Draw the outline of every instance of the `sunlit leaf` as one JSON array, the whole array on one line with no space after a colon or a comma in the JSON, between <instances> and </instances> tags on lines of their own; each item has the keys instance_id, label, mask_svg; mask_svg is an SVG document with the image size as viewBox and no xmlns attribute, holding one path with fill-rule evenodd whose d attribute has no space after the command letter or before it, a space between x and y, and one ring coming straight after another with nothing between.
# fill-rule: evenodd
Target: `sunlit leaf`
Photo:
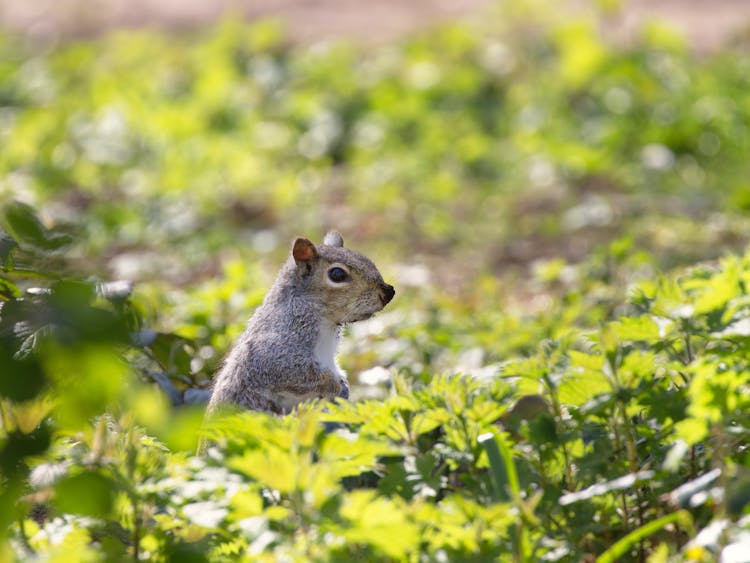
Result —
<instances>
[{"instance_id":1,"label":"sunlit leaf","mask_svg":"<svg viewBox=\"0 0 750 563\"><path fill-rule=\"evenodd\" d=\"M413 523L408 520L405 510L401 503L382 498L377 498L372 491L355 491L346 497L345 501L341 508L341 515L349 522L349 526L341 530L342 535L350 542L367 544L371 545L378 551L389 557L396 558L402 558L417 548L419 535Z\"/></svg>"},{"instance_id":2,"label":"sunlit leaf","mask_svg":"<svg viewBox=\"0 0 750 563\"><path fill-rule=\"evenodd\" d=\"M597 563L610 563L616 561L627 553L634 545L657 532L666 526L675 523L679 524L681 528L692 529L693 520L690 514L686 511L678 511L647 523L632 532L617 542L599 557L596 559Z\"/></svg>"},{"instance_id":3,"label":"sunlit leaf","mask_svg":"<svg viewBox=\"0 0 750 563\"><path fill-rule=\"evenodd\" d=\"M286 452L273 448L267 448L263 450L248 451L244 455L230 459L227 465L232 469L243 473L257 481L262 485L279 491L283 493L290 493L298 487L298 479L299 469L296 460Z\"/></svg>"},{"instance_id":4,"label":"sunlit leaf","mask_svg":"<svg viewBox=\"0 0 750 563\"><path fill-rule=\"evenodd\" d=\"M659 328L655 321L650 317L644 315L637 317L625 317L614 323L613 324L614 329L620 339L627 340L653 342L657 341L660 336Z\"/></svg>"},{"instance_id":5,"label":"sunlit leaf","mask_svg":"<svg viewBox=\"0 0 750 563\"><path fill-rule=\"evenodd\" d=\"M6 300L19 298L21 296L21 292L15 284L8 280L0 276L0 300Z\"/></svg>"}]
</instances>

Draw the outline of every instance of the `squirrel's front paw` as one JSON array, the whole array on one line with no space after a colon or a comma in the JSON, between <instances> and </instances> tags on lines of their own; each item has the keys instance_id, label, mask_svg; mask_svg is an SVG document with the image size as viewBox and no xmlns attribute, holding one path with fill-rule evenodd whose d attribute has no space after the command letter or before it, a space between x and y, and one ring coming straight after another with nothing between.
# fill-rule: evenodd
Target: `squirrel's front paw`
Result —
<instances>
[{"instance_id":1,"label":"squirrel's front paw","mask_svg":"<svg viewBox=\"0 0 750 563\"><path fill-rule=\"evenodd\" d=\"M338 397L340 397L344 399L349 399L349 386L348 382L344 379L342 378L340 381L340 390L338 394Z\"/></svg>"}]
</instances>

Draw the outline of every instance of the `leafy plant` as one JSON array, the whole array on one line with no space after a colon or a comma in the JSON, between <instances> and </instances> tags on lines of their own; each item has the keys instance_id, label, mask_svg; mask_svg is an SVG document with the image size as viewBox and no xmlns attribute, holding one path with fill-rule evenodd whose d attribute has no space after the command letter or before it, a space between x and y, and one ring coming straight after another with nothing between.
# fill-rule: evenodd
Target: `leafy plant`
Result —
<instances>
[{"instance_id":1,"label":"leafy plant","mask_svg":"<svg viewBox=\"0 0 750 563\"><path fill-rule=\"evenodd\" d=\"M3 206L0 242L0 558L191 560L707 561L747 551L750 503L750 367L750 256L747 252L748 56L732 50L697 59L665 28L651 25L631 47L614 47L601 39L597 20L562 18L509 3L506 22L481 29L462 24L441 27L386 48L292 46L273 22L248 25L232 20L188 37L134 31L67 43L43 53L0 38L0 193L14 198ZM399 289L393 308L344 334L342 360L351 375L354 401L306 405L287 418L244 412L203 425L201 405L218 362L273 279L292 229L311 233L335 222L375 256ZM204 456L194 454L200 436L213 443Z\"/></svg>"}]
</instances>

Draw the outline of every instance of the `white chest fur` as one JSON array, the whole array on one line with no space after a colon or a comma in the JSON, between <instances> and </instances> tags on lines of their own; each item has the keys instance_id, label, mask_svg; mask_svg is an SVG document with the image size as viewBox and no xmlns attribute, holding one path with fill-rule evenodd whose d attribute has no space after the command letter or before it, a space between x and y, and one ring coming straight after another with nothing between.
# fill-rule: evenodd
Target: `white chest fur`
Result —
<instances>
[{"instance_id":1,"label":"white chest fur","mask_svg":"<svg viewBox=\"0 0 750 563\"><path fill-rule=\"evenodd\" d=\"M338 340L338 328L332 325L324 324L320 327L314 350L314 357L320 369L325 371L329 371L339 381L343 380L345 376L338 366L335 358L337 350ZM296 405L305 400L319 398L318 393L310 393L301 395L282 391L274 395L273 399L283 408L284 412L291 412Z\"/></svg>"},{"instance_id":2,"label":"white chest fur","mask_svg":"<svg viewBox=\"0 0 750 563\"><path fill-rule=\"evenodd\" d=\"M338 327L323 322L320 327L314 351L315 358L322 369L330 371L336 377L340 380L344 378L344 375L340 369L335 359L337 350L339 334Z\"/></svg>"}]
</instances>

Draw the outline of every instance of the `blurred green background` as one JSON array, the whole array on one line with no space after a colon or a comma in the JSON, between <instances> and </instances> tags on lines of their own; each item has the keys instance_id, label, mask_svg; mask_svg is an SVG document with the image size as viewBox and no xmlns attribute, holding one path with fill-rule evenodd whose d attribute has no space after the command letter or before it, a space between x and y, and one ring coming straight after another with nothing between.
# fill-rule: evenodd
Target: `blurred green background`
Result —
<instances>
[{"instance_id":1,"label":"blurred green background","mask_svg":"<svg viewBox=\"0 0 750 563\"><path fill-rule=\"evenodd\" d=\"M685 534L731 511L747 511L747 338L749 258L739 258L750 240L750 9L733 2L573 2L545 1L373 3L284 3L279 19L269 6L219 2L182 17L144 1L125 8L116 0L91 8L74 0L59 4L0 1L0 77L0 527L17 555L35 548L63 558L72 544L82 557L226 558L255 549L298 560L413 557L428 545L428 556L523 557L532 553L572 561L608 551L620 538L642 558L657 551L641 540L663 526L679 524L659 553L709 561L709 552L691 558ZM349 373L354 403L276 420L251 412L217 430L226 458L193 458L207 388L222 357L270 286L296 234L319 240L330 227L341 231L348 245L370 256L398 292L392 304L372 320L346 328L339 361ZM737 488L688 514L665 502L678 486L720 465ZM513 403L523 394L542 394L551 408L535 426L513 418ZM649 484L620 495L622 474L658 471ZM41 505L71 526L55 544L55 520L36 513ZM349 425L350 433L326 433L322 423L332 417ZM493 480L514 473L511 495ZM318 529L349 542L320 544ZM401 526L409 532L403 545L388 541ZM608 480L600 495L573 494ZM497 452L478 437L497 434ZM656 522L641 538L628 535ZM436 535L434 521L452 532Z\"/></svg>"},{"instance_id":2,"label":"blurred green background","mask_svg":"<svg viewBox=\"0 0 750 563\"><path fill-rule=\"evenodd\" d=\"M552 11L544 1L491 3L461 23L434 22L399 39L340 40L300 40L284 29L301 25L274 20L244 23L234 14L208 25L171 34L146 28L92 33L84 19L56 39L7 32L0 41L0 190L3 198L32 204L44 224L74 237L62 260L70 270L104 280L132 280L152 328L202 340L216 349L202 376L203 380L269 285L297 233L318 240L328 227L340 229L349 245L370 255L399 290L401 316L424 310L422 303L449 298L467 313L507 310L523 315L549 312L560 293L576 289L591 299L591 282L612 283L617 263L630 263L618 286L651 272L744 249L749 235L750 61L741 27L721 38L720 48L699 50L668 23L644 19L624 36L630 4L614 2L563 5ZM489 354L498 357L509 350L500 343Z\"/></svg>"},{"instance_id":3,"label":"blurred green background","mask_svg":"<svg viewBox=\"0 0 750 563\"><path fill-rule=\"evenodd\" d=\"M296 234L319 240L328 228L341 230L348 245L371 256L400 295L388 312L346 336L342 361L356 383L359 372L375 365L416 372L483 369L512 353L534 350L540 338L554 337L569 320L591 326L617 313L631 283L658 271L743 250L750 236L750 58L746 55L747 35L740 26L707 44L663 21L630 18L635 4L612 2L561 5L552 11L545 2L498 2L468 10L465 21L446 23L446 8L401 37L379 37L378 26L361 40L306 37L295 18L243 22L238 11L187 29L91 29L91 19L74 19L44 35L37 26L0 35L0 197L28 205L60 243L40 252L32 239L15 261L36 271L100 281L135 281L136 329L160 333L161 365L181 392L190 387L206 388L216 365L270 285ZM19 280L21 290L39 282Z\"/></svg>"}]
</instances>

